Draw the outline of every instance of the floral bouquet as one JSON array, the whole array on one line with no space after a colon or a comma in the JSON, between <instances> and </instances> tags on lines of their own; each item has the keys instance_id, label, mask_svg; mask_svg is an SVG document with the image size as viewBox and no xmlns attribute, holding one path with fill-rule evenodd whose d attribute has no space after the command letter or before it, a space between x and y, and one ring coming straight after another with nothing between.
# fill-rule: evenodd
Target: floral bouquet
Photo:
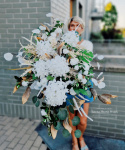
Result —
<instances>
[{"instance_id":1,"label":"floral bouquet","mask_svg":"<svg viewBox=\"0 0 125 150\"><path fill-rule=\"evenodd\" d=\"M64 23L58 20L59 19L54 19L55 23L53 27L49 24L45 23L49 26L51 26L50 30L46 25L42 24L38 28L33 30L32 35L30 40L24 37L21 37L30 43L26 46L22 45L20 41L19 42L21 46L17 56L18 60L20 64L20 67L25 66L16 70L25 69L24 73L20 75L20 77L14 76L17 82L14 88L13 93L14 93L22 86L26 87L26 90L22 97L22 104L26 103L30 95L31 90L38 90L38 94L32 97L32 101L36 107L40 106L42 118L42 123L48 127L48 133L55 139L58 131L61 127L63 128L62 133L65 138L71 133L72 129L70 124L71 120L74 127L80 123L80 118L77 116L75 116L72 121L69 117L68 108L71 113L74 113L74 110L79 110L80 115L84 115L92 121L94 120L86 115L86 114L81 106L88 100L85 96L89 97L89 98L93 97L94 101L98 97L99 100L106 104L111 104L110 98L114 98L118 96L107 94L97 95L96 91L92 86L93 82L100 89L105 87L104 78L98 79L104 73L100 73L97 78L94 77L93 68L91 61L96 57L101 60L104 57L101 55L93 55L92 52L77 44L79 41L79 36L78 32L74 31L67 31L65 34L63 30ZM11 53L4 54L5 59L10 61L13 56ZM78 139L81 135L81 130L76 130L75 135ZM48 17L52 17L51 14L47 14ZM67 101L70 104L67 108ZM101 66L97 63L98 68ZM69 94L72 97L68 97Z\"/></svg>"}]
</instances>

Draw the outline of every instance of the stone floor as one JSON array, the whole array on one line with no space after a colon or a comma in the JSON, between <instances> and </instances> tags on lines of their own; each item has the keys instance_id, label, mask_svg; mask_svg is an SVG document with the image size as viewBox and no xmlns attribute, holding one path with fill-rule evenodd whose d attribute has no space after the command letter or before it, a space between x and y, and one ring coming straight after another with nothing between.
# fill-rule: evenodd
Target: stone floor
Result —
<instances>
[{"instance_id":1,"label":"stone floor","mask_svg":"<svg viewBox=\"0 0 125 150\"><path fill-rule=\"evenodd\" d=\"M41 137L39 136L37 131L35 131L36 127L40 124L40 121L37 121L26 119L13 118L5 116L0 116L0 150L49 150L46 145L43 141Z\"/></svg>"}]
</instances>

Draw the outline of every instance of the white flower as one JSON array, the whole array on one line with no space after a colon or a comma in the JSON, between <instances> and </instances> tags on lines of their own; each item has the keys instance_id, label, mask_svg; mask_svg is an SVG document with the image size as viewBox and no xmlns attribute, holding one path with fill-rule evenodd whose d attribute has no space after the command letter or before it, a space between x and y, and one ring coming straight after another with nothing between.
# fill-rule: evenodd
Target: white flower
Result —
<instances>
[{"instance_id":1,"label":"white flower","mask_svg":"<svg viewBox=\"0 0 125 150\"><path fill-rule=\"evenodd\" d=\"M57 44L57 40L56 40L55 36L51 36L48 38L48 41L52 42L51 43L52 48L53 47ZM54 33L52 34L54 35Z\"/></svg>"},{"instance_id":2,"label":"white flower","mask_svg":"<svg viewBox=\"0 0 125 150\"><path fill-rule=\"evenodd\" d=\"M47 85L45 92L44 90L44 94L46 97L46 103L49 105L53 106L62 105L63 103L64 102L65 102L67 97L65 93L68 92L68 88L67 90L65 82L53 80L54 81L49 81L48 87Z\"/></svg>"},{"instance_id":3,"label":"white flower","mask_svg":"<svg viewBox=\"0 0 125 150\"><path fill-rule=\"evenodd\" d=\"M62 29L58 27L55 31L55 33L62 33Z\"/></svg>"},{"instance_id":4,"label":"white flower","mask_svg":"<svg viewBox=\"0 0 125 150\"><path fill-rule=\"evenodd\" d=\"M79 68L79 66L77 65L73 68L76 70L80 69Z\"/></svg>"},{"instance_id":5,"label":"white flower","mask_svg":"<svg viewBox=\"0 0 125 150\"><path fill-rule=\"evenodd\" d=\"M46 116L47 114L44 109L41 109L41 114L42 116Z\"/></svg>"},{"instance_id":6,"label":"white flower","mask_svg":"<svg viewBox=\"0 0 125 150\"><path fill-rule=\"evenodd\" d=\"M18 55L15 57L22 57L22 54L25 52L18 52Z\"/></svg>"},{"instance_id":7,"label":"white flower","mask_svg":"<svg viewBox=\"0 0 125 150\"><path fill-rule=\"evenodd\" d=\"M88 75L88 71L84 71L83 74L87 76Z\"/></svg>"},{"instance_id":8,"label":"white flower","mask_svg":"<svg viewBox=\"0 0 125 150\"><path fill-rule=\"evenodd\" d=\"M84 79L81 80L83 84L86 84L87 81L85 77Z\"/></svg>"},{"instance_id":9,"label":"white flower","mask_svg":"<svg viewBox=\"0 0 125 150\"><path fill-rule=\"evenodd\" d=\"M47 35L45 33L41 35L43 36L41 38L45 40L47 39Z\"/></svg>"},{"instance_id":10,"label":"white flower","mask_svg":"<svg viewBox=\"0 0 125 150\"><path fill-rule=\"evenodd\" d=\"M90 67L87 63L84 62L83 65L85 66L84 69L84 70L88 71Z\"/></svg>"},{"instance_id":11,"label":"white flower","mask_svg":"<svg viewBox=\"0 0 125 150\"><path fill-rule=\"evenodd\" d=\"M72 95L76 95L76 93L73 88L73 86L70 90L70 94Z\"/></svg>"},{"instance_id":12,"label":"white flower","mask_svg":"<svg viewBox=\"0 0 125 150\"><path fill-rule=\"evenodd\" d=\"M39 34L40 32L40 30L39 29L35 29L31 31L34 33Z\"/></svg>"},{"instance_id":13,"label":"white flower","mask_svg":"<svg viewBox=\"0 0 125 150\"><path fill-rule=\"evenodd\" d=\"M76 31L70 31L66 32L61 38L63 39L61 40L68 44L72 46L72 47L76 47L78 42L79 42L79 36L74 32Z\"/></svg>"},{"instance_id":14,"label":"white flower","mask_svg":"<svg viewBox=\"0 0 125 150\"><path fill-rule=\"evenodd\" d=\"M101 60L105 57L103 55L99 55L96 57L100 60Z\"/></svg>"},{"instance_id":15,"label":"white flower","mask_svg":"<svg viewBox=\"0 0 125 150\"><path fill-rule=\"evenodd\" d=\"M92 82L97 86L98 86L98 81L96 79L92 78Z\"/></svg>"},{"instance_id":16,"label":"white flower","mask_svg":"<svg viewBox=\"0 0 125 150\"><path fill-rule=\"evenodd\" d=\"M80 80L84 79L83 78L82 74L78 73L78 79Z\"/></svg>"},{"instance_id":17,"label":"white flower","mask_svg":"<svg viewBox=\"0 0 125 150\"><path fill-rule=\"evenodd\" d=\"M69 53L69 50L67 49L63 49L63 53L65 54Z\"/></svg>"},{"instance_id":18,"label":"white flower","mask_svg":"<svg viewBox=\"0 0 125 150\"><path fill-rule=\"evenodd\" d=\"M13 55L10 53L5 53L4 55L4 59L8 61L11 61L13 59Z\"/></svg>"},{"instance_id":19,"label":"white flower","mask_svg":"<svg viewBox=\"0 0 125 150\"><path fill-rule=\"evenodd\" d=\"M56 33L54 32L52 32L51 35L52 37L56 37Z\"/></svg>"},{"instance_id":20,"label":"white flower","mask_svg":"<svg viewBox=\"0 0 125 150\"><path fill-rule=\"evenodd\" d=\"M40 60L35 63L34 64L33 72L34 72L36 76L41 78L41 79L45 77L46 75L47 77L49 73L48 68L48 66L46 62L42 60Z\"/></svg>"},{"instance_id":21,"label":"white flower","mask_svg":"<svg viewBox=\"0 0 125 150\"><path fill-rule=\"evenodd\" d=\"M29 82L25 81L23 81L22 84L22 86L27 86Z\"/></svg>"},{"instance_id":22,"label":"white flower","mask_svg":"<svg viewBox=\"0 0 125 150\"><path fill-rule=\"evenodd\" d=\"M54 55L56 53L54 49L52 47L50 42L48 41L39 41L41 42L37 41L36 50L35 50L38 55L40 56L44 56L46 52L48 55Z\"/></svg>"},{"instance_id":23,"label":"white flower","mask_svg":"<svg viewBox=\"0 0 125 150\"><path fill-rule=\"evenodd\" d=\"M50 65L48 65L49 71L49 73L53 75L55 77L61 76L65 76L67 72L68 73L70 71L69 68L68 63L67 63L65 58L57 55L54 59L48 60L48 62L46 62Z\"/></svg>"},{"instance_id":24,"label":"white flower","mask_svg":"<svg viewBox=\"0 0 125 150\"><path fill-rule=\"evenodd\" d=\"M71 66L72 65L74 65L78 64L79 60L80 59L74 58L73 57L70 61Z\"/></svg>"},{"instance_id":25,"label":"white flower","mask_svg":"<svg viewBox=\"0 0 125 150\"><path fill-rule=\"evenodd\" d=\"M53 14L51 13L46 14L47 17L53 17Z\"/></svg>"},{"instance_id":26,"label":"white flower","mask_svg":"<svg viewBox=\"0 0 125 150\"><path fill-rule=\"evenodd\" d=\"M98 85L98 88L101 89L105 87L105 83L104 82L100 82Z\"/></svg>"},{"instance_id":27,"label":"white flower","mask_svg":"<svg viewBox=\"0 0 125 150\"><path fill-rule=\"evenodd\" d=\"M42 26L39 26L39 29L42 30L46 30L46 27Z\"/></svg>"}]
</instances>

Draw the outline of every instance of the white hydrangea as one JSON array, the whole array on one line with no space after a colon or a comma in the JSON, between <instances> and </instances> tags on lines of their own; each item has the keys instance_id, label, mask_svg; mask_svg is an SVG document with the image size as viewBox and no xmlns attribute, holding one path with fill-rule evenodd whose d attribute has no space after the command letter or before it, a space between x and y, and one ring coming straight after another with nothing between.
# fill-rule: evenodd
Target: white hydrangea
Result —
<instances>
[{"instance_id":1,"label":"white hydrangea","mask_svg":"<svg viewBox=\"0 0 125 150\"><path fill-rule=\"evenodd\" d=\"M67 72L68 73L70 70L68 64L66 61L67 60L63 57L61 57L57 55L54 59L48 60L47 64L49 64L48 69L49 67L49 73L53 75L55 77L61 76L65 76Z\"/></svg>"},{"instance_id":2,"label":"white hydrangea","mask_svg":"<svg viewBox=\"0 0 125 150\"><path fill-rule=\"evenodd\" d=\"M52 47L50 42L48 41L39 41L41 42L37 41L36 49L36 53L40 56L46 55L44 54L47 53L49 55L54 55L56 53L54 49Z\"/></svg>"},{"instance_id":3,"label":"white hydrangea","mask_svg":"<svg viewBox=\"0 0 125 150\"><path fill-rule=\"evenodd\" d=\"M35 63L34 64L33 72L34 72L36 76L41 78L41 79L45 77L46 75L47 77L49 73L48 68L48 66L46 62L42 60L40 60Z\"/></svg>"},{"instance_id":4,"label":"white hydrangea","mask_svg":"<svg viewBox=\"0 0 125 150\"><path fill-rule=\"evenodd\" d=\"M78 42L79 42L79 38L78 34L75 33L75 31L69 31L65 33L62 37L62 41L63 41L68 44L72 46L72 47L76 47Z\"/></svg>"},{"instance_id":5,"label":"white hydrangea","mask_svg":"<svg viewBox=\"0 0 125 150\"><path fill-rule=\"evenodd\" d=\"M65 103L67 96L64 94L69 91L68 90L66 87L65 82L53 80L52 82L51 80L46 88L45 92L44 90L44 94L46 97L46 103L49 105L53 106L62 105L64 101Z\"/></svg>"}]
</instances>

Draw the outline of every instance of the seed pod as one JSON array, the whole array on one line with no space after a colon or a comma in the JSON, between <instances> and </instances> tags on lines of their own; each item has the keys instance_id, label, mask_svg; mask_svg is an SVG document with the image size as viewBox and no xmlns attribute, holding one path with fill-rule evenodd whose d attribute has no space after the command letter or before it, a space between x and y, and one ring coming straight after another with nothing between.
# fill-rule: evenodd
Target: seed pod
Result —
<instances>
[{"instance_id":1,"label":"seed pod","mask_svg":"<svg viewBox=\"0 0 125 150\"><path fill-rule=\"evenodd\" d=\"M51 132L53 139L55 139L57 135L57 131L54 127L52 123L51 128Z\"/></svg>"},{"instance_id":2,"label":"seed pod","mask_svg":"<svg viewBox=\"0 0 125 150\"><path fill-rule=\"evenodd\" d=\"M107 97L103 95L99 95L98 98L99 100L105 104L111 104L111 102L110 98Z\"/></svg>"},{"instance_id":3,"label":"seed pod","mask_svg":"<svg viewBox=\"0 0 125 150\"><path fill-rule=\"evenodd\" d=\"M90 90L94 99L95 100L97 96L97 93L95 89L94 88L90 88Z\"/></svg>"}]
</instances>

